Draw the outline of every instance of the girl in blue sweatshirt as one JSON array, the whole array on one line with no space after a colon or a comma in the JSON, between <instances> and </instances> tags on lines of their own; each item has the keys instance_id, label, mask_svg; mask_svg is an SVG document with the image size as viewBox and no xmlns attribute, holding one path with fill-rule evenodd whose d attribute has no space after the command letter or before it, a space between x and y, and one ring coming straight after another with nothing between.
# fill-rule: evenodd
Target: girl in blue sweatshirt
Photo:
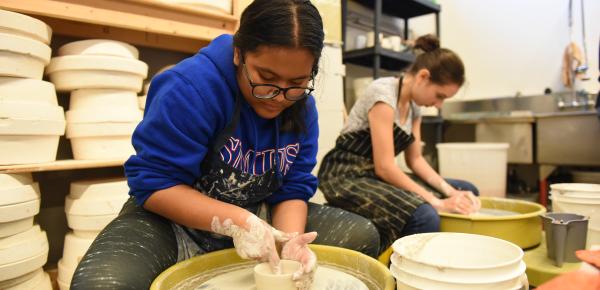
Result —
<instances>
[{"instance_id":1,"label":"girl in blue sweatshirt","mask_svg":"<svg viewBox=\"0 0 600 290\"><path fill-rule=\"evenodd\" d=\"M309 288L317 258L307 245L312 242L349 248L374 256L379 252L379 234L371 222L357 215L335 208L308 203L317 188L317 178L311 174L316 162L318 127L315 101L311 94L323 44L323 27L319 11L307 0L256 0L244 11L236 34L219 36L197 54L154 78L148 96L144 119L136 129L132 141L137 153L124 164L132 197L118 217L102 231L77 268L71 284L72 289L108 288L113 289L147 289L158 274L175 263L193 256L234 246L239 256L269 262L274 272L278 270L280 257L276 245L281 245L281 258L300 261L303 267L293 276L301 290Z\"/></svg>"}]
</instances>

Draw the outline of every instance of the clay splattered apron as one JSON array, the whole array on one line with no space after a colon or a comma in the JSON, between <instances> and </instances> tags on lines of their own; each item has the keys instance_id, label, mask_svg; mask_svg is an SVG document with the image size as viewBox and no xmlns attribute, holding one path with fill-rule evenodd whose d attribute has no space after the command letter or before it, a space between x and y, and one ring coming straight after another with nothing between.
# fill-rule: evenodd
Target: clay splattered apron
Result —
<instances>
[{"instance_id":1,"label":"clay splattered apron","mask_svg":"<svg viewBox=\"0 0 600 290\"><path fill-rule=\"evenodd\" d=\"M329 204L358 214L371 220L377 228L381 236L381 249L386 249L392 242L401 237L401 233L406 223L410 218L417 207L426 202L415 193L398 188L382 180L375 174L370 129L361 130L346 133L339 136L336 141L336 145L323 159L318 176L320 181L319 186ZM414 142L414 136L408 134L394 123L393 131L395 156L407 148Z\"/></svg>"},{"instance_id":2,"label":"clay splattered apron","mask_svg":"<svg viewBox=\"0 0 600 290\"><path fill-rule=\"evenodd\" d=\"M275 162L271 169L260 175L249 174L231 166L222 160L220 151L235 131L240 118L241 97L237 94L234 114L231 121L218 135L201 165L202 176L194 183L194 188L215 199L242 207L257 215L263 201L280 187L283 179L280 167L279 155L275 153ZM199 247L194 255L233 247L232 238L207 231L198 230L180 226L195 243ZM279 148L279 119L275 119L275 140L276 148ZM179 241L181 251L181 245Z\"/></svg>"}]
</instances>

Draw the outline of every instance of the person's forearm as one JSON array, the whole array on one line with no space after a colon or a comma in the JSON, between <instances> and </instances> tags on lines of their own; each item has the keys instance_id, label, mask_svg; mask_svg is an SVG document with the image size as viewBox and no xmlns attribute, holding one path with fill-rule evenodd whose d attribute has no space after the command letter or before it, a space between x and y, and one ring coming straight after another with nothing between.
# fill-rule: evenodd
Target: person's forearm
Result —
<instances>
[{"instance_id":1,"label":"person's forearm","mask_svg":"<svg viewBox=\"0 0 600 290\"><path fill-rule=\"evenodd\" d=\"M221 222L227 219L231 219L235 225L245 225L250 212L240 207L211 198L187 185L177 185L170 188L157 191L150 196L144 204L144 208L169 219L177 223L188 227L202 230L211 231L211 223L214 217L218 217Z\"/></svg>"},{"instance_id":2,"label":"person's forearm","mask_svg":"<svg viewBox=\"0 0 600 290\"><path fill-rule=\"evenodd\" d=\"M415 158L415 160L411 162L411 170L419 177L426 182L432 187L442 193L448 196L451 196L454 190L436 171L432 168L422 156Z\"/></svg>"},{"instance_id":3,"label":"person's forearm","mask_svg":"<svg viewBox=\"0 0 600 290\"><path fill-rule=\"evenodd\" d=\"M302 200L288 200L280 203L274 206L272 213L272 226L281 231L291 233L291 232L304 233L306 224L308 207L306 202Z\"/></svg>"},{"instance_id":4,"label":"person's forearm","mask_svg":"<svg viewBox=\"0 0 600 290\"><path fill-rule=\"evenodd\" d=\"M399 188L413 192L419 195L426 201L431 204L433 204L439 201L433 194L415 182L398 167L389 165L384 169L376 172L379 177L388 183L393 185Z\"/></svg>"}]
</instances>

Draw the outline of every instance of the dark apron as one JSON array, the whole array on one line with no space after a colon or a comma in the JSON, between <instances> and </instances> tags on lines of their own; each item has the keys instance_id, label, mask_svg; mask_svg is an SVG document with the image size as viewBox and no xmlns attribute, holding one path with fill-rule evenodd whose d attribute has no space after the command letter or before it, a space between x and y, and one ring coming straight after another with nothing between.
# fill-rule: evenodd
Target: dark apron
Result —
<instances>
[{"instance_id":1,"label":"dark apron","mask_svg":"<svg viewBox=\"0 0 600 290\"><path fill-rule=\"evenodd\" d=\"M212 198L244 208L257 215L262 202L282 185L282 175L280 169L279 153L275 154L275 163L273 167L261 175L255 175L244 172L225 163L221 157L220 151L225 144L233 134L240 120L241 97L238 92L236 96L235 109L232 119L217 136L201 165L202 176L197 179L194 185L195 189ZM198 230L184 227L184 229L204 252L208 252L233 247L232 238L207 231ZM279 119L275 119L276 124L275 128L276 153L279 147Z\"/></svg>"}]
</instances>

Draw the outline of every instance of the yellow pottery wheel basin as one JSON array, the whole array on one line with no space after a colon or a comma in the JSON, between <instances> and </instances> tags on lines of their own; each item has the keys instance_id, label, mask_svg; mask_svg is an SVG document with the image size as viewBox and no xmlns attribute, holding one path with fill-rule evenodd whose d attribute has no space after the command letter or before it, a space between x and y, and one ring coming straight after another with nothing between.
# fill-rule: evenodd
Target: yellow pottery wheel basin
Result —
<instances>
[{"instance_id":1,"label":"yellow pottery wheel basin","mask_svg":"<svg viewBox=\"0 0 600 290\"><path fill-rule=\"evenodd\" d=\"M540 244L542 235L542 225L540 215L545 213L546 209L539 204L531 202L519 200L501 198L485 197L481 197L482 207L484 209L507 211L513 212L516 214L499 216L485 215L465 215L446 213L440 213L441 219L441 232L456 232L478 234L499 238L513 243L524 249L533 247Z\"/></svg>"},{"instance_id":2,"label":"yellow pottery wheel basin","mask_svg":"<svg viewBox=\"0 0 600 290\"><path fill-rule=\"evenodd\" d=\"M248 266L256 264L256 262L241 259L237 254L234 249L226 249L194 257L176 264L172 266L159 275L153 282L150 288L152 290L171 289L185 281L186 282L197 276L203 277L194 282L194 286L197 287L207 280L219 274L229 271L234 268ZM342 248L322 245L310 245L310 248L315 252L319 264L329 266L353 275L363 281L369 288L369 290L391 290L395 289L395 281L391 273L388 268L374 259L368 256L358 252Z\"/></svg>"}]
</instances>

